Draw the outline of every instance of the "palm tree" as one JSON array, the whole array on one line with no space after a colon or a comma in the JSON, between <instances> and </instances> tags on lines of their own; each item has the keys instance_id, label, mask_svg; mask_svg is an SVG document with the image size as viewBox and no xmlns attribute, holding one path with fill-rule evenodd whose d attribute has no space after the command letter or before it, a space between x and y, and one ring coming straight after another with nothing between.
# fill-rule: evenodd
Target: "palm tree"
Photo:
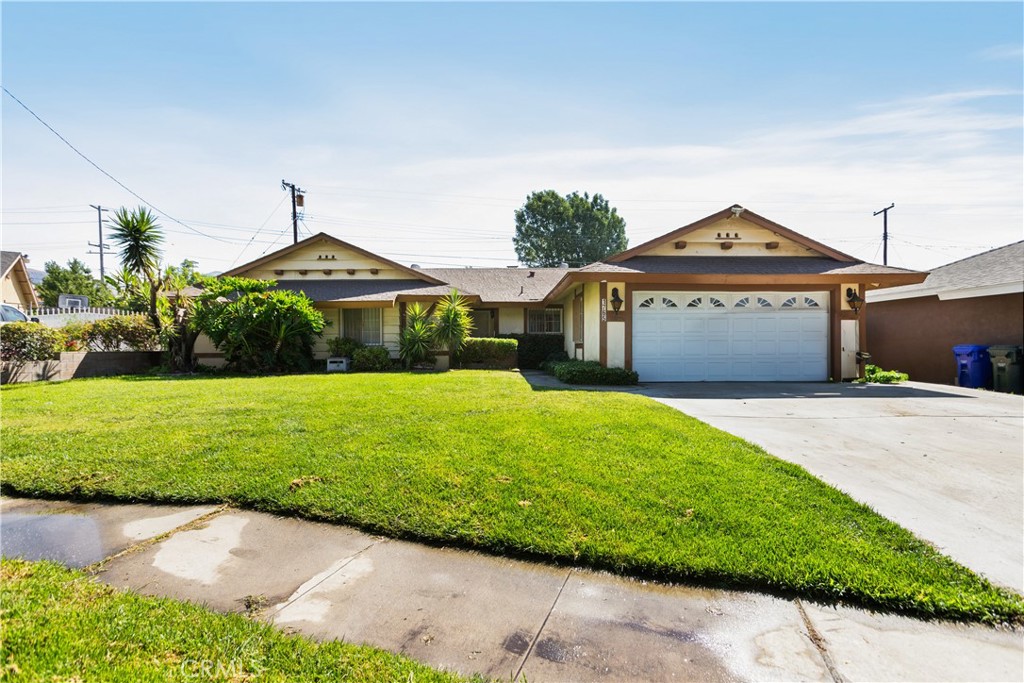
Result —
<instances>
[{"instance_id":1,"label":"palm tree","mask_svg":"<svg viewBox=\"0 0 1024 683\"><path fill-rule=\"evenodd\" d=\"M164 238L161 227L157 223L154 214L144 207L140 206L132 212L123 207L114 212L113 226L110 232L110 240L119 247L122 266L128 271L146 280L149 285L149 316L157 331L161 331L161 322L157 306L157 301L161 286L161 274L159 264L160 246Z\"/></svg>"}]
</instances>

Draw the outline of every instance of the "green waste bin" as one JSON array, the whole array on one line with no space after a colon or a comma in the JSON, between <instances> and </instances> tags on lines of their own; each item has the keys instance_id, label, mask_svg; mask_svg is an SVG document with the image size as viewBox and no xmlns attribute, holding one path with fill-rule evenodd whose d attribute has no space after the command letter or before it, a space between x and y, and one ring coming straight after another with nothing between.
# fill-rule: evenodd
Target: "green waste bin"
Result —
<instances>
[{"instance_id":1,"label":"green waste bin","mask_svg":"<svg viewBox=\"0 0 1024 683\"><path fill-rule=\"evenodd\" d=\"M988 349L992 367L993 387L995 391L1007 393L1024 393L1024 385L1022 385L1022 347L1014 345L992 345Z\"/></svg>"}]
</instances>

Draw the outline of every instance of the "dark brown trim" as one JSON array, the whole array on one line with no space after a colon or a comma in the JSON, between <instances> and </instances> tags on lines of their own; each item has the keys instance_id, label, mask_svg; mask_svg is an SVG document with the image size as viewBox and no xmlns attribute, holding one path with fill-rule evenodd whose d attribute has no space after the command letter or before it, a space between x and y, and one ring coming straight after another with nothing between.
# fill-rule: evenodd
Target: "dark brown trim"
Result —
<instances>
[{"instance_id":1,"label":"dark brown trim","mask_svg":"<svg viewBox=\"0 0 1024 683\"><path fill-rule=\"evenodd\" d=\"M760 227L771 231L796 243L839 261L848 262L858 262L855 258L798 233L759 215L745 208L739 218ZM638 246L619 253L605 260L610 263L620 262L657 246L674 241L692 232L733 216L733 208L740 208L738 204L729 207L669 233L648 241Z\"/></svg>"},{"instance_id":2,"label":"dark brown trim","mask_svg":"<svg viewBox=\"0 0 1024 683\"><path fill-rule=\"evenodd\" d=\"M523 334L528 334L529 326L529 308L524 306L523 311Z\"/></svg>"},{"instance_id":3,"label":"dark brown trim","mask_svg":"<svg viewBox=\"0 0 1024 683\"><path fill-rule=\"evenodd\" d=\"M608 315L607 310L607 281L601 280L599 287L599 362L602 366L607 366L607 319Z\"/></svg>"},{"instance_id":4,"label":"dark brown trim","mask_svg":"<svg viewBox=\"0 0 1024 683\"><path fill-rule=\"evenodd\" d=\"M393 301L388 300L386 301L355 301L351 302L339 301L315 301L314 306L323 310L342 309L373 308L379 308L386 309L395 307Z\"/></svg>"},{"instance_id":5,"label":"dark brown trim","mask_svg":"<svg viewBox=\"0 0 1024 683\"><path fill-rule=\"evenodd\" d=\"M835 286L830 289L829 323L829 374L833 382L842 382L841 357L841 332L840 317L841 309L840 286Z\"/></svg>"},{"instance_id":6,"label":"dark brown trim","mask_svg":"<svg viewBox=\"0 0 1024 683\"><path fill-rule=\"evenodd\" d=\"M928 274L919 272L875 274L810 274L778 275L677 274L669 273L575 272L569 274L552 289L546 299L558 299L569 288L585 282L613 281L633 284L638 290L640 285L657 285L659 289L670 289L673 285L683 289L691 288L696 289L700 286L727 291L731 289L776 289L791 288L795 290L827 290L833 285L865 284L875 289L875 285L895 286L922 283ZM758 258L754 257L736 257L741 258Z\"/></svg>"},{"instance_id":7,"label":"dark brown trim","mask_svg":"<svg viewBox=\"0 0 1024 683\"><path fill-rule=\"evenodd\" d=\"M406 302L399 302L399 322L400 332L404 331L406 324L407 306Z\"/></svg>"},{"instance_id":8,"label":"dark brown trim","mask_svg":"<svg viewBox=\"0 0 1024 683\"><path fill-rule=\"evenodd\" d=\"M858 322L858 351L867 351L867 304L862 304ZM858 377L862 379L865 375L865 368L866 362L857 362ZM862 300L865 298L865 286L862 284L858 286L858 293Z\"/></svg>"},{"instance_id":9,"label":"dark brown trim","mask_svg":"<svg viewBox=\"0 0 1024 683\"><path fill-rule=\"evenodd\" d=\"M633 325L632 307L633 293L630 284L626 283L624 286L624 308L626 313L624 335L624 365L626 370L632 370L633 363L632 354L632 323Z\"/></svg>"},{"instance_id":10,"label":"dark brown trim","mask_svg":"<svg viewBox=\"0 0 1024 683\"><path fill-rule=\"evenodd\" d=\"M500 320L500 307L494 307L494 321L495 335L501 335Z\"/></svg>"}]
</instances>

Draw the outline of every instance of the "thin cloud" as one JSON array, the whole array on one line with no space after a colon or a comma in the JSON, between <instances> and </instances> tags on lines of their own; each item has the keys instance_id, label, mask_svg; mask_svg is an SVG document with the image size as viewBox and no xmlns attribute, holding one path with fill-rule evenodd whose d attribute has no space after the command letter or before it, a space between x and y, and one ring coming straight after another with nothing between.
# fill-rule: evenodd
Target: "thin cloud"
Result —
<instances>
[{"instance_id":1,"label":"thin cloud","mask_svg":"<svg viewBox=\"0 0 1024 683\"><path fill-rule=\"evenodd\" d=\"M1018 44L1001 44L992 46L981 51L978 55L981 59L991 61L1014 60L1021 60L1024 56L1024 45Z\"/></svg>"}]
</instances>

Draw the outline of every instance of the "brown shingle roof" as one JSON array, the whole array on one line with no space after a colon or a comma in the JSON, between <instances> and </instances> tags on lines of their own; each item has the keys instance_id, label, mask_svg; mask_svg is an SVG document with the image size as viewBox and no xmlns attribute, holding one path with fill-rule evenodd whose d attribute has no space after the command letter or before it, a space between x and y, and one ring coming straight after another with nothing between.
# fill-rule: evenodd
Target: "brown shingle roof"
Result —
<instances>
[{"instance_id":1,"label":"brown shingle roof","mask_svg":"<svg viewBox=\"0 0 1024 683\"><path fill-rule=\"evenodd\" d=\"M427 273L464 293L478 294L482 302L491 303L541 302L557 283L572 269L562 268L446 268L442 269L424 269Z\"/></svg>"},{"instance_id":2,"label":"brown shingle roof","mask_svg":"<svg viewBox=\"0 0 1024 683\"><path fill-rule=\"evenodd\" d=\"M281 280L277 282L277 288L298 292L303 292L314 301L361 302L379 302L383 303L394 302L396 298L402 295L429 296L442 296L449 293L452 288L448 285L434 285L421 281L407 279L401 280L352 279L348 280Z\"/></svg>"},{"instance_id":3,"label":"brown shingle roof","mask_svg":"<svg viewBox=\"0 0 1024 683\"><path fill-rule=\"evenodd\" d=\"M882 274L905 274L915 272L909 270L860 262L843 262L828 258L806 257L777 257L683 256L639 256L617 263L593 263L578 270L582 273L628 274L633 273L656 274L739 275L859 275Z\"/></svg>"},{"instance_id":4,"label":"brown shingle roof","mask_svg":"<svg viewBox=\"0 0 1024 683\"><path fill-rule=\"evenodd\" d=\"M989 287L997 287L1001 285L1015 285L1024 283L1024 240L954 262L934 269L922 283L890 288L876 296L879 300L884 296L884 300L933 295L939 295Z\"/></svg>"}]
</instances>

